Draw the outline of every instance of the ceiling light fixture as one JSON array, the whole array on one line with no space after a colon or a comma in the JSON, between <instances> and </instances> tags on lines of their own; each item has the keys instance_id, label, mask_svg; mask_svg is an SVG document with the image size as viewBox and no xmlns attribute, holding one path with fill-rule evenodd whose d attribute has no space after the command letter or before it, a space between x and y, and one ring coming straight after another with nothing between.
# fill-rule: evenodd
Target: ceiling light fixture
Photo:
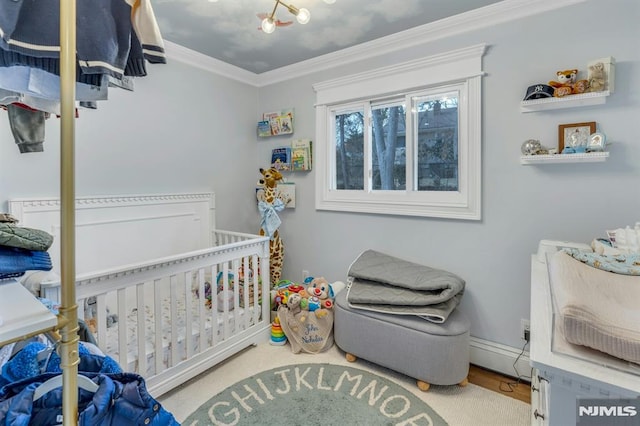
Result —
<instances>
[{"instance_id":1,"label":"ceiling light fixture","mask_svg":"<svg viewBox=\"0 0 640 426\"><path fill-rule=\"evenodd\" d=\"M286 8L289 12L295 16L297 21L301 24L307 24L310 20L310 13L308 9L304 8L298 8L291 4L287 4L280 0L275 0L275 4L271 14L262 20L261 28L264 32L269 34L274 32L276 27L283 24L281 21L274 19L275 14L279 4ZM325 3L332 4L337 0L324 0Z\"/></svg>"}]
</instances>

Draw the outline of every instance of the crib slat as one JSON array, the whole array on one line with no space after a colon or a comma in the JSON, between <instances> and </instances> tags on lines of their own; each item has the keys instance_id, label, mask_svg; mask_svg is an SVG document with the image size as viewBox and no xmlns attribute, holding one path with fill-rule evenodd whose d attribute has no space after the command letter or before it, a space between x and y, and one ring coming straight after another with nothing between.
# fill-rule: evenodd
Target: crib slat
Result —
<instances>
[{"instance_id":1,"label":"crib slat","mask_svg":"<svg viewBox=\"0 0 640 426\"><path fill-rule=\"evenodd\" d=\"M203 267L198 270L198 305L199 327L199 344L200 352L204 351L206 347L207 335L206 336L205 321L206 308L205 304L206 300L205 293L205 272Z\"/></svg>"},{"instance_id":2,"label":"crib slat","mask_svg":"<svg viewBox=\"0 0 640 426\"><path fill-rule=\"evenodd\" d=\"M242 279L243 299L244 313L243 317L244 323L244 329L247 329L249 326L249 317L248 313L250 308L249 304L250 298L250 286L251 278L249 272L250 267L249 262L249 257L244 257L242 260L242 273L243 281Z\"/></svg>"},{"instance_id":3,"label":"crib slat","mask_svg":"<svg viewBox=\"0 0 640 426\"><path fill-rule=\"evenodd\" d=\"M171 327L171 358L169 366L175 366L179 362L178 357L178 332L177 323L176 288L176 276L171 274L170 279L170 314L169 319Z\"/></svg>"},{"instance_id":4,"label":"crib slat","mask_svg":"<svg viewBox=\"0 0 640 426\"><path fill-rule=\"evenodd\" d=\"M259 271L258 256L254 254L251 259L251 265L253 273L252 272L251 283L253 286L253 291L254 299L253 297L252 318L252 322L254 325L257 324L260 312L258 301L262 300L261 299L260 294L260 276ZM267 296L263 295L262 303L265 303L266 297ZM246 317L249 318L249 315Z\"/></svg>"},{"instance_id":5,"label":"crib slat","mask_svg":"<svg viewBox=\"0 0 640 426\"><path fill-rule=\"evenodd\" d=\"M233 312L234 320L232 325L234 335L240 328L241 324L239 323L240 301L239 297L240 293L240 282L238 273L240 268L239 259L234 259L232 264L233 278Z\"/></svg>"},{"instance_id":6,"label":"crib slat","mask_svg":"<svg viewBox=\"0 0 640 426\"><path fill-rule=\"evenodd\" d=\"M164 370L164 358L162 316L162 307L161 294L162 280L158 279L154 281L153 286L154 302L153 306L154 318L154 350L155 370L155 374L158 374Z\"/></svg>"},{"instance_id":7,"label":"crib slat","mask_svg":"<svg viewBox=\"0 0 640 426\"><path fill-rule=\"evenodd\" d=\"M107 347L107 328L106 323L107 309L106 298L104 294L96 295L96 302L95 323L97 334L97 338L98 346L103 349ZM126 323L126 317L124 318L120 318L118 322L125 321ZM119 323L115 325L119 327Z\"/></svg>"},{"instance_id":8,"label":"crib slat","mask_svg":"<svg viewBox=\"0 0 640 426\"><path fill-rule=\"evenodd\" d=\"M118 349L120 366L122 367L124 371L129 371L128 358L127 322L126 289L119 289L117 292L117 306L119 321L116 325L118 332Z\"/></svg>"},{"instance_id":9,"label":"crib slat","mask_svg":"<svg viewBox=\"0 0 640 426\"><path fill-rule=\"evenodd\" d=\"M219 333L218 310L217 283L218 264L211 265L211 276L212 296L210 313L211 317L212 331L212 341L211 345L214 346L220 341L218 333Z\"/></svg>"},{"instance_id":10,"label":"crib slat","mask_svg":"<svg viewBox=\"0 0 640 426\"><path fill-rule=\"evenodd\" d=\"M229 320L229 309L230 309L228 297L223 297L223 309L222 316L224 327L223 340L227 340L231 334L231 330ZM229 293L229 282L228 278L229 270L229 266L227 262L223 263L223 288L225 293Z\"/></svg>"},{"instance_id":11,"label":"crib slat","mask_svg":"<svg viewBox=\"0 0 640 426\"><path fill-rule=\"evenodd\" d=\"M84 299L78 299L77 304L78 302L78 307L79 307L77 311L78 319L86 322L86 316L85 318L86 313L86 309L85 309L87 300L83 298Z\"/></svg>"},{"instance_id":12,"label":"crib slat","mask_svg":"<svg viewBox=\"0 0 640 426\"><path fill-rule=\"evenodd\" d=\"M145 305L146 307L144 292L145 294L145 284L141 283L136 286L137 290L136 298L137 316L137 353L138 363L137 372L145 378L147 374L146 333Z\"/></svg>"},{"instance_id":13,"label":"crib slat","mask_svg":"<svg viewBox=\"0 0 640 426\"><path fill-rule=\"evenodd\" d=\"M185 332L186 359L191 359L193 352L193 343L192 324L193 318L192 303L192 299L190 289L191 284L192 280L192 275L190 270L184 274L184 282L181 290L184 295L185 299L185 319L186 323Z\"/></svg>"}]
</instances>

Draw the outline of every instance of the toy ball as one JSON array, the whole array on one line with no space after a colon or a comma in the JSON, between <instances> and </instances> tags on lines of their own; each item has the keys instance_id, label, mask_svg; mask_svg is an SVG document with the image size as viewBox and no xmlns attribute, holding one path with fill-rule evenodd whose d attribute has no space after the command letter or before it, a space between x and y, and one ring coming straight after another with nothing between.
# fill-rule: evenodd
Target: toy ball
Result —
<instances>
[{"instance_id":1,"label":"toy ball","mask_svg":"<svg viewBox=\"0 0 640 426\"><path fill-rule=\"evenodd\" d=\"M533 155L535 154L542 149L541 143L537 140L529 139L524 142L521 146L521 151L523 155Z\"/></svg>"}]
</instances>

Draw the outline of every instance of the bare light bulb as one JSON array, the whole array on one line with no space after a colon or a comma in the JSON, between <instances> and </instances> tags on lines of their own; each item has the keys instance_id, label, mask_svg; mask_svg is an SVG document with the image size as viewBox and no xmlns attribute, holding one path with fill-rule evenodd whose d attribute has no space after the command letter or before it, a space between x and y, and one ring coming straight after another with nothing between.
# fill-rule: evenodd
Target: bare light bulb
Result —
<instances>
[{"instance_id":1,"label":"bare light bulb","mask_svg":"<svg viewBox=\"0 0 640 426\"><path fill-rule=\"evenodd\" d=\"M301 24L307 24L310 20L310 13L308 9L304 8L300 8L296 16L297 21Z\"/></svg>"},{"instance_id":2,"label":"bare light bulb","mask_svg":"<svg viewBox=\"0 0 640 426\"><path fill-rule=\"evenodd\" d=\"M323 1L327 4L333 4L337 1L335 0L325 0Z\"/></svg>"},{"instance_id":3,"label":"bare light bulb","mask_svg":"<svg viewBox=\"0 0 640 426\"><path fill-rule=\"evenodd\" d=\"M261 22L261 27L263 31L264 32L268 34L273 33L275 30L276 26L273 20L274 19L266 18Z\"/></svg>"}]
</instances>

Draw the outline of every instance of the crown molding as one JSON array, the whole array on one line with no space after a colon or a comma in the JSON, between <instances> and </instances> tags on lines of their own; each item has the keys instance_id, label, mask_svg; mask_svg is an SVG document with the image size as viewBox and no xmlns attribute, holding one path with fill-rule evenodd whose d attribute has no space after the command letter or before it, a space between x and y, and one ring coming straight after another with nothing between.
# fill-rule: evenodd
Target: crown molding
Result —
<instances>
[{"instance_id":1,"label":"crown molding","mask_svg":"<svg viewBox=\"0 0 640 426\"><path fill-rule=\"evenodd\" d=\"M229 78L259 87L265 86L324 70L382 55L398 50L429 43L444 38L467 32L484 28L585 2L586 0L505 0L474 10L450 17L337 51L259 74L253 73L170 42L165 41L167 56L211 72L217 73Z\"/></svg>"},{"instance_id":2,"label":"crown molding","mask_svg":"<svg viewBox=\"0 0 640 426\"><path fill-rule=\"evenodd\" d=\"M172 60L176 60L203 70L213 73L254 86L260 86L260 75L246 70L187 48L172 42L164 40L165 50L166 57Z\"/></svg>"}]
</instances>

